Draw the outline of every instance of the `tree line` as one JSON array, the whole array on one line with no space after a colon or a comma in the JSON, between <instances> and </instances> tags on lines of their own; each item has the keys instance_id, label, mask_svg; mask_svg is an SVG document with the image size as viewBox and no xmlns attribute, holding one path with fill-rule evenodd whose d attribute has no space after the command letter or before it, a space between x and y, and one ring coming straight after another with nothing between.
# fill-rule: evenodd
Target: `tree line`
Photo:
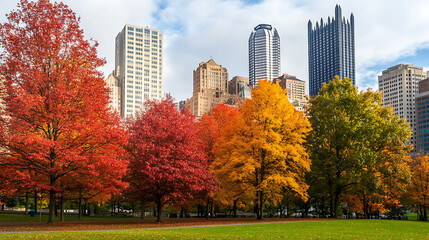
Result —
<instances>
[{"instance_id":1,"label":"tree line","mask_svg":"<svg viewBox=\"0 0 429 240\"><path fill-rule=\"evenodd\" d=\"M304 216L310 211L319 213L323 217L338 217L344 214L358 213L366 217L396 211L403 205L411 206L425 220L429 195L429 156L412 158L408 155L412 147L406 144L411 136L410 125L395 115L391 109L381 106L381 93L372 91L359 92L349 79L341 80L337 77L321 89L318 97L311 99L305 112L297 111L287 99L287 92L278 85L265 80L259 82L258 88L252 90L252 96L237 107L220 104L199 120L187 110L177 111L172 97L167 95L163 100L147 100L133 118L122 121L109 105L109 91L98 68L106 62L97 56L97 43L85 40L77 15L63 3L51 3L46 0L32 2L21 0L17 9L7 15L8 22L0 24L0 44L3 51L0 56L0 75L4 78L0 93L4 103L0 110L0 201L4 202L12 196L33 194L37 207L37 197L40 192L49 196L49 222L54 222L55 210L59 206L62 221L65 202L78 200L80 209L83 202L106 202L122 196L125 201L140 204L143 214L148 203L155 206L158 222L163 207L178 207L183 210L195 206L208 217L209 208L229 209L236 215L238 208L253 212L261 220L268 209L279 209L281 215L288 215L291 204L302 206Z\"/></svg>"}]
</instances>

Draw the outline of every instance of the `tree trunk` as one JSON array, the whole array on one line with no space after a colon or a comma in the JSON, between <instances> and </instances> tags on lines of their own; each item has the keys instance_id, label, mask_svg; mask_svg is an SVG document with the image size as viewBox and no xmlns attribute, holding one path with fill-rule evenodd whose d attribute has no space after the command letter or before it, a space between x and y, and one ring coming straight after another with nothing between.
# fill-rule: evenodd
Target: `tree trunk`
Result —
<instances>
[{"instance_id":1,"label":"tree trunk","mask_svg":"<svg viewBox=\"0 0 429 240\"><path fill-rule=\"evenodd\" d=\"M206 216L205 214L207 221L209 218L209 199L207 199L206 210Z\"/></svg>"},{"instance_id":2,"label":"tree trunk","mask_svg":"<svg viewBox=\"0 0 429 240\"><path fill-rule=\"evenodd\" d=\"M55 190L51 189L50 191L49 189L49 196L50 200L49 205L49 216L48 223L52 223L54 222L55 214L55 207L56 203Z\"/></svg>"},{"instance_id":3,"label":"tree trunk","mask_svg":"<svg viewBox=\"0 0 429 240\"><path fill-rule=\"evenodd\" d=\"M161 197L159 194L157 197L157 222L160 223L161 221L161 212L162 206L161 201Z\"/></svg>"},{"instance_id":4,"label":"tree trunk","mask_svg":"<svg viewBox=\"0 0 429 240\"><path fill-rule=\"evenodd\" d=\"M29 198L29 194L30 193L26 192L25 197L25 215L29 214L28 213L28 208Z\"/></svg>"},{"instance_id":5,"label":"tree trunk","mask_svg":"<svg viewBox=\"0 0 429 240\"><path fill-rule=\"evenodd\" d=\"M182 218L184 217L184 208L182 207L181 206L180 215L179 217Z\"/></svg>"},{"instance_id":6,"label":"tree trunk","mask_svg":"<svg viewBox=\"0 0 429 240\"><path fill-rule=\"evenodd\" d=\"M197 207L197 216L199 219L200 215L200 204L198 204Z\"/></svg>"},{"instance_id":7,"label":"tree trunk","mask_svg":"<svg viewBox=\"0 0 429 240\"><path fill-rule=\"evenodd\" d=\"M335 193L334 204L334 209L333 216L334 218L338 218L338 214L339 200L339 194L337 193Z\"/></svg>"},{"instance_id":8,"label":"tree trunk","mask_svg":"<svg viewBox=\"0 0 429 240\"><path fill-rule=\"evenodd\" d=\"M259 210L258 208L259 215L257 219L260 220L264 219L263 218L263 193L264 192L260 191L259 196Z\"/></svg>"},{"instance_id":9,"label":"tree trunk","mask_svg":"<svg viewBox=\"0 0 429 240\"><path fill-rule=\"evenodd\" d=\"M237 216L237 200L234 200L233 205L233 217L236 218Z\"/></svg>"},{"instance_id":10,"label":"tree trunk","mask_svg":"<svg viewBox=\"0 0 429 240\"><path fill-rule=\"evenodd\" d=\"M59 212L59 198L57 198L55 204L55 217L58 217L59 215L58 210Z\"/></svg>"},{"instance_id":11,"label":"tree trunk","mask_svg":"<svg viewBox=\"0 0 429 240\"><path fill-rule=\"evenodd\" d=\"M36 190L34 192L34 196L35 208L35 212L37 215L38 211L38 195L36 194L38 194Z\"/></svg>"},{"instance_id":12,"label":"tree trunk","mask_svg":"<svg viewBox=\"0 0 429 240\"><path fill-rule=\"evenodd\" d=\"M427 221L427 208L425 204L423 206L423 221Z\"/></svg>"},{"instance_id":13,"label":"tree trunk","mask_svg":"<svg viewBox=\"0 0 429 240\"><path fill-rule=\"evenodd\" d=\"M84 202L83 212L83 216L89 216L89 208L88 203L86 198Z\"/></svg>"},{"instance_id":14,"label":"tree trunk","mask_svg":"<svg viewBox=\"0 0 429 240\"><path fill-rule=\"evenodd\" d=\"M81 219L82 217L82 197L79 197L78 204L78 219Z\"/></svg>"},{"instance_id":15,"label":"tree trunk","mask_svg":"<svg viewBox=\"0 0 429 240\"><path fill-rule=\"evenodd\" d=\"M62 195L60 198L60 221L63 222L64 222L64 198Z\"/></svg>"},{"instance_id":16,"label":"tree trunk","mask_svg":"<svg viewBox=\"0 0 429 240\"><path fill-rule=\"evenodd\" d=\"M143 219L144 219L145 209L144 205L144 201L142 199L141 204L141 214L140 218Z\"/></svg>"}]
</instances>

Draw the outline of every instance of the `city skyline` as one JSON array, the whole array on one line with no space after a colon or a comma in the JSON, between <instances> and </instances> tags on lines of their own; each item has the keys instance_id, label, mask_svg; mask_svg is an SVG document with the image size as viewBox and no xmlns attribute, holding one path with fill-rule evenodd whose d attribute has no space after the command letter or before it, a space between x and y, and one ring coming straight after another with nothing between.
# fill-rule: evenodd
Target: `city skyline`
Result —
<instances>
[{"instance_id":1,"label":"city skyline","mask_svg":"<svg viewBox=\"0 0 429 240\"><path fill-rule=\"evenodd\" d=\"M308 82L307 42L307 23L309 19L316 21L323 16L331 16L333 7L337 4L342 5L343 15L348 15L352 12L358 17L355 22L356 42L356 72L357 86L362 90L371 87L377 90L377 76L385 69L399 63L410 63L417 66L428 67L423 59L429 56L429 33L420 30L429 24L429 16L425 16L424 9L429 9L429 3L423 1L392 3L385 1L361 1L357 2L335 1L308 1L304 2L286 1L171 1L167 2L149 1L142 3L137 1L117 2L94 1L88 2L77 0L64 0L81 18L81 25L88 39L93 38L99 42L99 57L106 57L107 63L102 69L106 78L114 68L114 39L119 30L126 24L155 28L164 33L165 47L164 92L170 92L178 101L183 100L192 95L192 71L199 62L209 60L211 56L227 68L231 76L248 76L248 49L247 42L250 29L260 23L268 23L276 27L281 37L281 74L286 73L292 74ZM2 3L0 14L0 21L5 22L5 14L16 8L17 1L9 0Z\"/></svg>"}]
</instances>

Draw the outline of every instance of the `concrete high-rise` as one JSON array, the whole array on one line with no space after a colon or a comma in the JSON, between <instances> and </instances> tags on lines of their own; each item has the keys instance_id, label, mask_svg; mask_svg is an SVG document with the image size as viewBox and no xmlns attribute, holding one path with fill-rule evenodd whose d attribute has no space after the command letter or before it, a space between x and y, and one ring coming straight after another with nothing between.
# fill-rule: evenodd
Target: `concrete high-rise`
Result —
<instances>
[{"instance_id":1,"label":"concrete high-rise","mask_svg":"<svg viewBox=\"0 0 429 240\"><path fill-rule=\"evenodd\" d=\"M428 77L427 72L423 71L423 68L414 66L409 64L400 64L384 70L378 78L379 91L383 92L382 101L382 105L393 108L395 114L401 118L405 118L409 123L413 133L409 143L412 144L416 147L416 124L415 97L419 90L418 85L420 81Z\"/></svg>"},{"instance_id":2,"label":"concrete high-rise","mask_svg":"<svg viewBox=\"0 0 429 240\"><path fill-rule=\"evenodd\" d=\"M295 108L302 111L303 107L307 102L307 98L305 94L305 81L299 79L295 76L286 74L283 74L283 75L273 80L273 84L278 83L279 83L280 87L283 89L287 90L287 96L289 101L293 104Z\"/></svg>"},{"instance_id":3,"label":"concrete high-rise","mask_svg":"<svg viewBox=\"0 0 429 240\"><path fill-rule=\"evenodd\" d=\"M115 70L116 76L119 80L119 84L121 89L121 118L133 116L135 112L139 110L146 99L162 99L163 95L163 34L157 30L146 27L140 27L126 24L120 33L116 36L115 51Z\"/></svg>"},{"instance_id":4,"label":"concrete high-rise","mask_svg":"<svg viewBox=\"0 0 429 240\"><path fill-rule=\"evenodd\" d=\"M115 77L114 73L111 73L107 78L105 81L106 81L107 86L110 90L109 96L110 98L110 105L113 109L119 113L121 112L121 101L120 103L121 97L121 89L119 79L116 77Z\"/></svg>"},{"instance_id":5,"label":"concrete high-rise","mask_svg":"<svg viewBox=\"0 0 429 240\"><path fill-rule=\"evenodd\" d=\"M257 87L259 79L263 79L268 78L269 81L271 81L279 76L281 72L280 69L280 38L278 33L275 28L268 24L260 24L256 26L250 35L249 40L249 85L252 87Z\"/></svg>"},{"instance_id":6,"label":"concrete high-rise","mask_svg":"<svg viewBox=\"0 0 429 240\"><path fill-rule=\"evenodd\" d=\"M216 104L225 102L228 98L228 74L227 69L222 66L217 64L212 58L207 62L201 62L196 70L193 71L193 94L192 98L187 100L185 106L189 108L192 113L198 117L200 117L205 113L210 112Z\"/></svg>"},{"instance_id":7,"label":"concrete high-rise","mask_svg":"<svg viewBox=\"0 0 429 240\"><path fill-rule=\"evenodd\" d=\"M335 9L335 17L333 18L328 17L327 23L324 23L322 18L320 22L316 22L315 28L309 19L308 26L308 50L309 72L309 94L313 97L319 94L319 90L323 87L323 83L328 83L338 75L342 79L347 77L352 79L353 84L355 84L355 45L354 22L354 17L353 12L350 16L350 21L343 18L341 8L338 4Z\"/></svg>"}]
</instances>

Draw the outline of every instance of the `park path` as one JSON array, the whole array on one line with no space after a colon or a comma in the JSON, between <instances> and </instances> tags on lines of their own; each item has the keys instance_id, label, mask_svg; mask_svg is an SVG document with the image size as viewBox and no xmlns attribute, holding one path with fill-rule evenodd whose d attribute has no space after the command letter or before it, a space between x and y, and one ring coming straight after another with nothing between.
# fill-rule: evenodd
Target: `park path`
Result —
<instances>
[{"instance_id":1,"label":"park path","mask_svg":"<svg viewBox=\"0 0 429 240\"><path fill-rule=\"evenodd\" d=\"M334 220L332 219L304 219L290 218L288 219L266 219L262 221L253 219L249 221L248 219L239 221L240 220L234 219L236 221L214 221L199 219L201 221L174 221L176 222L169 221L166 223L152 223L154 222L140 224L130 223L128 224L123 222L119 224L114 224L118 222L107 221L98 222L72 223L61 223L54 226L42 223L34 224L22 223L8 224L14 226L14 227L9 226L10 232L7 228L3 228L0 222L0 235L8 234L29 233L65 232L99 232L118 231L153 230L186 228L216 227L225 226L253 225L257 225L275 223L306 222L304 221L319 221Z\"/></svg>"}]
</instances>

